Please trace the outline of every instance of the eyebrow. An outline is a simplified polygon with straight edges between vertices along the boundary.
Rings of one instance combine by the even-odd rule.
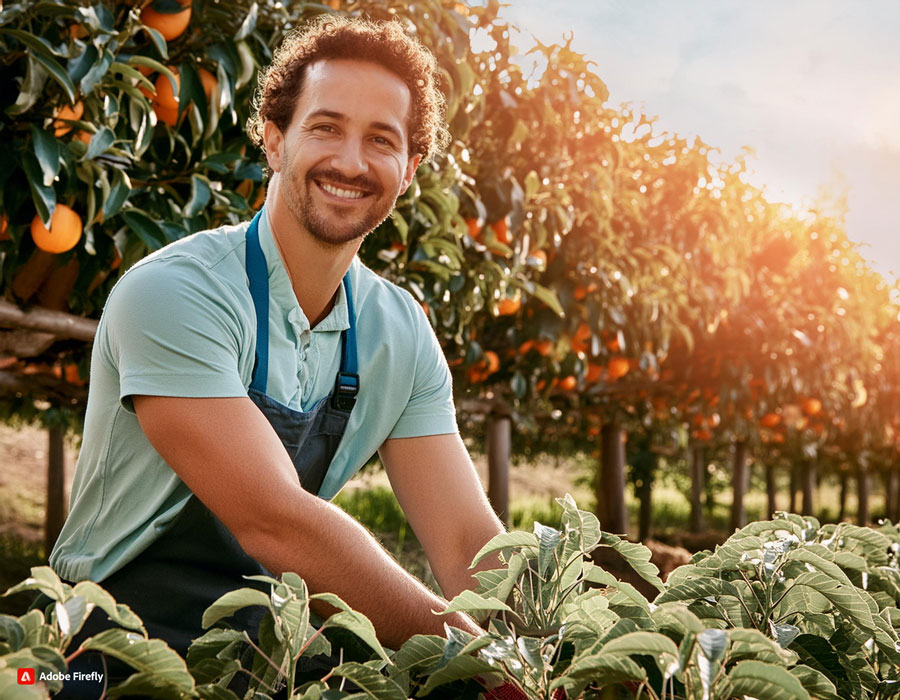
[[[322,109],[312,112],[307,116],[306,120],[322,117],[333,119],[337,121],[346,121],[347,117],[343,114],[332,110]],[[404,139],[404,135],[394,126],[388,123],[376,121],[371,123],[370,127],[380,131],[388,132],[393,135],[402,143]]]

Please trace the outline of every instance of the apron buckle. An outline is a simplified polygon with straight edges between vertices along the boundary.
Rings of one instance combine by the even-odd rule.
[[[338,410],[347,411],[351,411],[355,404],[360,384],[359,375],[346,372],[338,372],[335,385],[335,389],[332,398],[332,406]]]

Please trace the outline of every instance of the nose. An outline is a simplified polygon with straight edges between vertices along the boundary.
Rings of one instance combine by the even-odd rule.
[[[369,165],[365,154],[363,142],[361,138],[349,135],[340,140],[339,145],[331,161],[332,166],[343,174],[350,178],[366,174],[369,170]]]

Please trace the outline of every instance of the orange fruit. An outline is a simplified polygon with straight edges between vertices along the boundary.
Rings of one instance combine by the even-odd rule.
[[[528,262],[535,266],[543,268],[547,267],[548,260],[547,253],[543,250],[538,249],[528,253]]]
[[[590,328],[586,322],[581,322],[577,328],[571,339],[571,346],[574,352],[588,352],[591,338],[591,332]]]
[[[515,297],[505,297],[500,300],[497,306],[497,312],[498,316],[514,315],[521,307],[521,299],[520,295]]]
[[[156,95],[154,99],[154,103],[166,109],[177,109],[179,104],[178,97],[173,90],[173,87],[169,77],[161,73],[157,78],[155,83],[156,89]],[[175,77],[175,85],[180,91],[180,77],[177,68],[172,67],[171,70]]]
[[[698,441],[703,442],[709,442],[712,438],[712,432],[706,429],[701,430],[694,430],[691,434],[692,438]]]
[[[593,384],[601,378],[604,370],[604,366],[593,363],[588,363],[588,365],[585,377],[585,382],[588,384]]]
[[[780,424],[781,420],[781,416],[776,413],[771,412],[764,415],[760,420],[760,425],[766,428],[773,428]]]
[[[814,416],[819,414],[822,409],[822,403],[819,399],[813,398],[808,398],[803,402],[802,407],[803,411],[809,416]]]
[[[467,373],[468,378],[471,383],[478,383],[485,380],[499,369],[500,364],[499,357],[496,352],[488,350],[484,352],[484,357],[470,367]]]
[[[533,347],[540,355],[545,357],[549,355],[552,351],[554,347],[554,343],[550,340],[545,339],[543,340],[539,340],[535,342]]]
[[[153,108],[158,120],[159,121],[166,124],[171,127],[175,127],[177,125],[178,117],[178,112],[177,108],[170,109],[154,103]]]
[[[93,136],[93,133],[84,130],[80,130],[75,133],[74,138],[78,140],[87,145],[89,145]]]
[[[59,138],[72,130],[72,125],[66,123],[62,120],[78,120],[82,117],[84,110],[83,102],[79,100],[73,106],[63,105],[56,113],[56,119],[53,123],[55,137]]]
[[[79,215],[69,207],[63,204],[57,204],[51,216],[50,229],[46,228],[42,222],[40,216],[36,214],[31,224],[31,234],[36,246],[42,250],[52,253],[60,253],[65,252],[73,248],[81,238],[83,229],[82,221]]]
[[[519,347],[518,351],[520,355],[526,355],[529,351],[533,349],[536,341],[530,340],[525,340]]]
[[[167,41],[171,41],[181,35],[188,27],[191,17],[191,8],[189,3],[181,3],[186,7],[182,11],[172,14],[160,13],[148,6],[141,11],[141,22],[145,25],[160,32]]]
[[[608,372],[610,381],[615,381],[628,373],[630,368],[630,364],[627,358],[621,357],[615,357],[610,360],[608,367]]]
[[[495,235],[497,242],[507,245],[512,241],[509,232],[509,217],[506,217],[492,224],[491,223],[491,228]]]
[[[10,240],[11,236],[9,234],[9,224],[8,217],[4,214],[0,214],[0,241],[5,240]]]
[[[85,380],[81,378],[79,368],[76,363],[68,363],[63,367],[63,371],[66,382],[80,386],[86,384]]]
[[[481,226],[479,220],[476,218],[469,218],[465,220],[467,228],[467,232],[470,237],[474,240],[478,240],[481,230]]]
[[[259,210],[265,201],[266,197],[266,191],[267,191],[265,186],[260,186],[257,192],[256,196],[254,200],[251,204],[251,208],[254,210]]]
[[[558,385],[561,390],[566,391],[570,391],[574,390],[577,386],[577,377],[570,375],[565,377],[560,380]]]

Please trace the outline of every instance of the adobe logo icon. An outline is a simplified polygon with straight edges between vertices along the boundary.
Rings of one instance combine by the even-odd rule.
[[[21,668],[17,670],[17,682],[21,685],[31,685],[35,683],[35,672],[33,668]]]

